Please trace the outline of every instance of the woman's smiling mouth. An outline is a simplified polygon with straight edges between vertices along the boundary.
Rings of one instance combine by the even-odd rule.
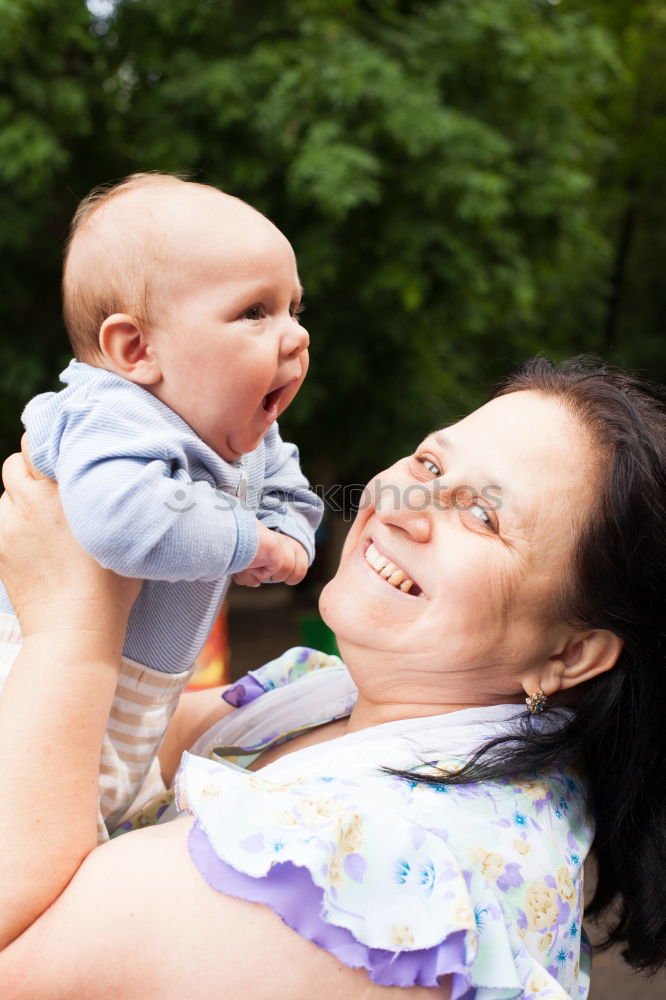
[[[426,596],[418,585],[401,569],[379,551],[372,540],[370,541],[363,554],[366,562],[377,574],[393,587],[410,596],[425,598]]]

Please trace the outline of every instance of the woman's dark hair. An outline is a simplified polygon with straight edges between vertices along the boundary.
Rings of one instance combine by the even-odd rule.
[[[532,359],[498,385],[490,399],[527,389],[559,401],[587,430],[601,460],[599,494],[572,552],[570,569],[558,599],[560,618],[581,629],[608,629],[623,640],[623,650],[614,668],[569,691],[560,701],[576,711],[549,732],[537,731],[526,714],[519,735],[497,739],[481,748],[459,772],[423,779],[432,783],[456,784],[537,773],[572,763],[586,776],[589,806],[597,826],[593,846],[597,864],[597,888],[585,911],[589,915],[599,914],[613,903],[610,926],[601,947],[622,942],[624,959],[637,968],[656,972],[666,961],[666,389],[584,356],[555,366],[545,358]]]

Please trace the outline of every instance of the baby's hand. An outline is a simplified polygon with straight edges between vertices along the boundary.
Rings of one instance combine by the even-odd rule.
[[[256,554],[251,564],[244,570],[234,575],[233,578],[236,583],[245,586],[256,587],[269,579],[275,582],[283,582],[289,585],[295,585],[303,579],[307,571],[308,565],[307,553],[299,542],[287,535],[266,528],[262,523],[258,521],[259,543]]]

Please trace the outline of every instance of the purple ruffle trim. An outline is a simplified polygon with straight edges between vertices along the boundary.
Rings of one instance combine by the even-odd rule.
[[[240,707],[253,701],[260,696],[264,694],[266,689],[254,678],[249,675],[245,675],[232,687],[223,693],[222,699],[234,707]]]
[[[286,924],[306,939],[331,953],[344,964],[352,968],[366,968],[371,980],[379,985],[407,987],[415,985],[430,987],[439,986],[439,977],[451,975],[451,1000],[473,1000],[476,990],[469,986],[469,977],[465,975],[464,952],[464,931],[454,932],[437,945],[426,949],[396,952],[366,946],[357,940],[348,929],[328,923],[322,916],[323,890],[314,884],[307,869],[288,862],[274,865],[264,877],[253,877],[240,872],[218,857],[200,825],[196,821],[189,835],[189,850],[193,861],[207,882],[213,889],[246,901],[266,904],[277,913]]]

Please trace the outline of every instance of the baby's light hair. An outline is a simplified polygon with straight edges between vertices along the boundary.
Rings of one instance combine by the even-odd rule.
[[[75,356],[79,360],[94,363],[99,360],[99,330],[105,319],[115,313],[127,313],[142,323],[150,324],[151,290],[156,272],[164,261],[160,253],[165,241],[165,234],[160,224],[158,202],[149,195],[191,183],[175,175],[156,173],[135,173],[119,182],[94,188],[80,203],[73,217],[65,250],[62,287],[64,321]],[[142,191],[150,196],[142,203],[133,198],[123,207],[123,197]]]

